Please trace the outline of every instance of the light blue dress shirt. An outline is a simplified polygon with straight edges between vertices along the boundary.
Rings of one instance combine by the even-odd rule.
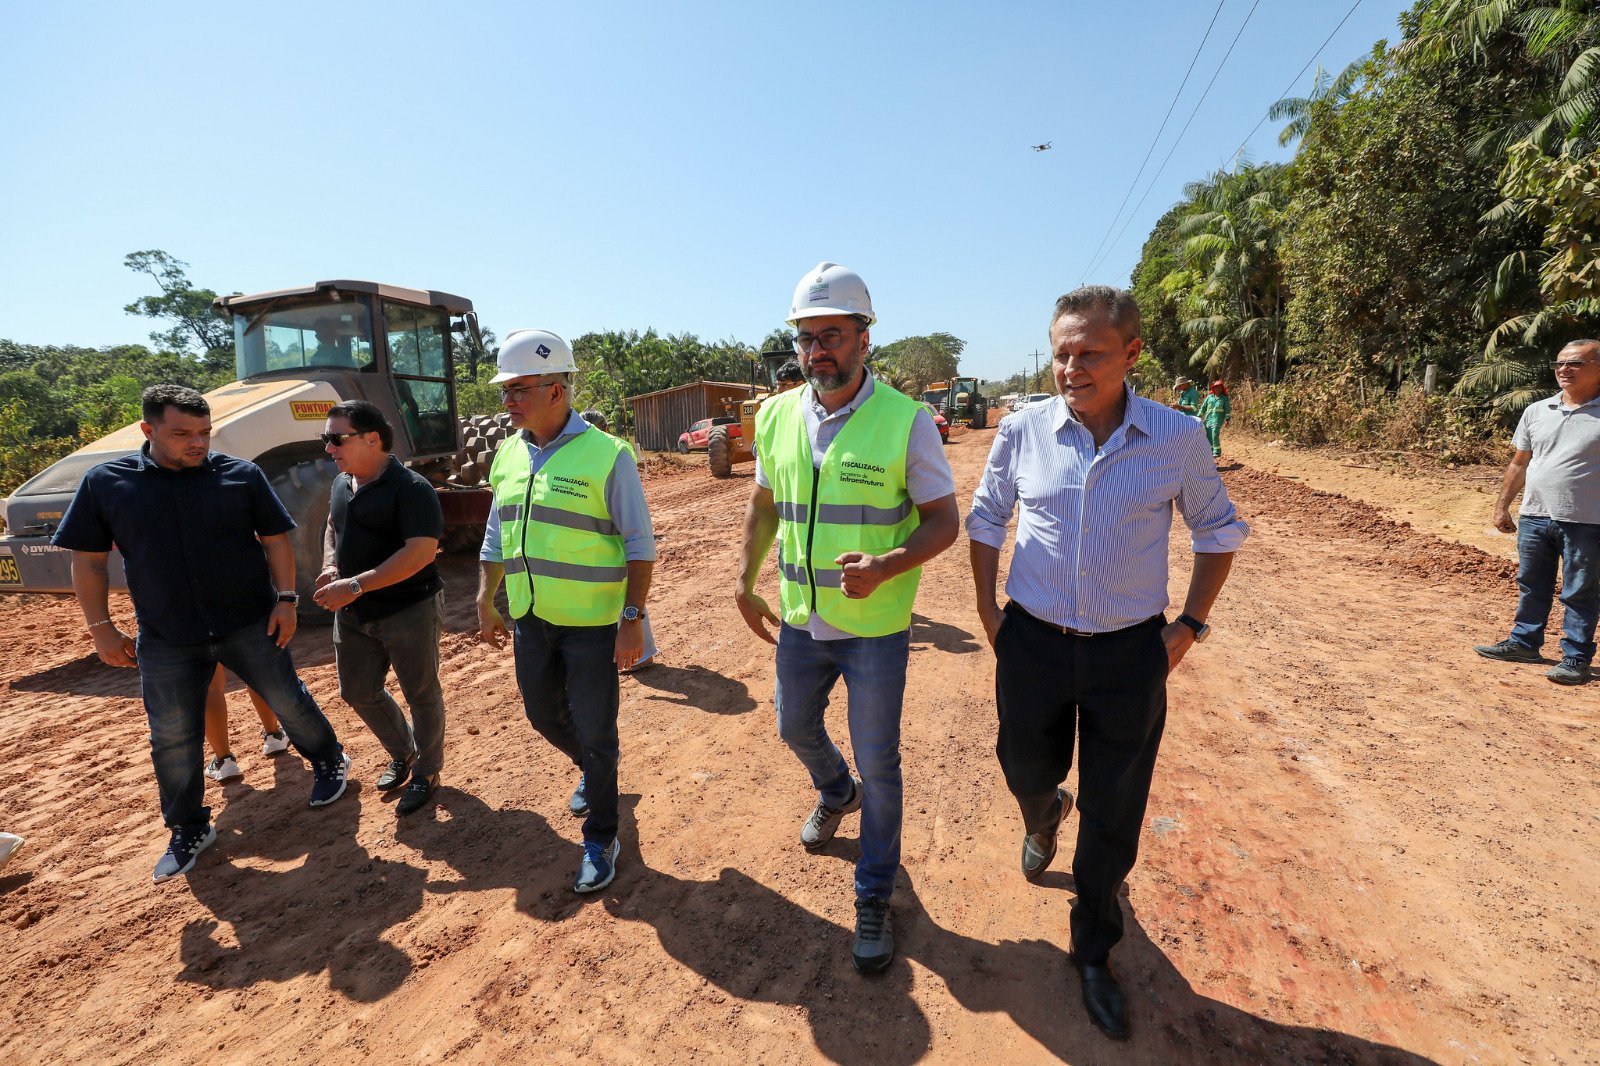
[[[1003,418],[965,524],[971,540],[1003,549],[1012,512],[1019,509],[1015,549],[1005,584],[1005,593],[1031,614],[1054,624],[1090,632],[1108,632],[1140,623],[1168,608],[1168,547],[1174,504],[1190,530],[1193,550],[1198,553],[1232,553],[1241,546],[1249,531],[1227,496],[1199,421],[1126,390],[1125,420],[1097,450],[1090,431],[1074,418],[1061,397]]]
[[[628,561],[654,561],[657,557],[652,523],[636,462],[631,454],[620,454],[605,485],[605,498],[612,520],[624,538],[625,556]],[[539,470],[558,449],[582,432],[598,432],[574,410],[560,435],[542,449],[526,433],[521,431],[516,435],[525,442],[530,455],[530,474]],[[479,560],[496,563],[502,562],[500,526],[497,510],[491,506]]]

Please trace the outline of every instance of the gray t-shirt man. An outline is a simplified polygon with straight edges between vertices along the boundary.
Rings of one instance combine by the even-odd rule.
[[[1520,515],[1546,517],[1557,521],[1600,525],[1600,396],[1574,408],[1563,405],[1561,392],[1527,406],[1512,439],[1515,450],[1530,453]]]

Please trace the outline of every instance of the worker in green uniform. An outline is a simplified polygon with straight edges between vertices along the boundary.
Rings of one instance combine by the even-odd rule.
[[[1193,380],[1185,377],[1180,377],[1176,383],[1175,387],[1179,394],[1175,406],[1180,412],[1197,417],[1199,416],[1200,395],[1197,387]]]
[[[1220,439],[1221,428],[1231,420],[1231,403],[1224,382],[1216,379],[1211,385],[1209,393],[1200,405],[1198,415],[1203,423],[1214,457],[1220,460],[1222,453]]]

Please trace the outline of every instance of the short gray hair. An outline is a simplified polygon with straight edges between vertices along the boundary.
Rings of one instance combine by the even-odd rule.
[[[1058,298],[1050,323],[1051,329],[1062,316],[1070,314],[1081,316],[1095,312],[1104,313],[1111,325],[1119,331],[1125,342],[1141,337],[1141,314],[1137,303],[1131,292],[1104,285],[1086,285],[1078,288]]]

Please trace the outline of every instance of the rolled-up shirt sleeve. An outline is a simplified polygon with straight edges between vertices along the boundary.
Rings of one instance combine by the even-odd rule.
[[[491,500],[484,538],[479,555],[480,561],[492,563],[503,563],[501,548],[501,534],[499,516]]]
[[[1241,547],[1249,533],[1249,527],[1239,516],[1216,469],[1204,432],[1198,422],[1184,436],[1184,465],[1176,505],[1191,533],[1191,548],[1196,553],[1233,553]]]
[[[619,454],[606,484],[606,502],[613,521],[624,538],[625,558],[629,561],[656,561],[657,555],[652,523],[636,461],[629,454]]]
[[[1008,528],[1016,503],[1016,488],[1012,467],[1014,453],[1007,422],[1002,421],[996,433],[984,471],[974,492],[971,508],[965,522],[967,533],[971,539],[999,550],[1004,547]]]

